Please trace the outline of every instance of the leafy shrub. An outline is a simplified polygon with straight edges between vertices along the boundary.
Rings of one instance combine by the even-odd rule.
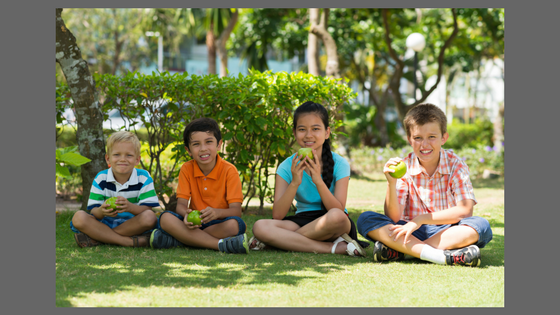
[[[504,176],[504,152],[503,147],[500,151],[497,146],[492,147],[487,145],[480,144],[475,147],[459,149],[454,152],[464,160],[469,167],[471,177],[481,177],[485,169],[489,169],[498,173]]]
[[[486,119],[478,119],[472,124],[467,124],[461,123],[455,118],[452,123],[447,126],[449,138],[444,147],[458,150],[464,148],[471,148],[479,146],[493,146],[492,136],[493,138],[493,127],[492,122]]]
[[[323,104],[330,110],[332,130],[343,123],[334,119],[335,115],[353,94],[349,87],[332,78],[318,77],[303,73],[278,73],[253,71],[248,76],[226,77],[220,78],[216,75],[197,76],[186,73],[165,73],[146,75],[133,72],[121,77],[107,74],[95,77],[105,116],[111,109],[117,109],[122,117],[131,124],[122,128],[138,133],[138,126],[144,126],[148,138],[147,157],[142,159],[141,166],[152,174],[159,199],[166,205],[164,195],[171,196],[180,164],[190,159],[186,154],[182,139],[183,127],[193,119],[204,116],[216,119],[222,128],[224,146],[221,151],[224,158],[234,164],[239,170],[247,202],[256,194],[263,207],[265,198],[272,198],[273,188],[269,181],[269,170],[275,169],[277,163],[291,154],[292,142],[291,119],[294,108],[305,101],[310,100]],[[163,159],[164,152],[172,151],[171,157]]]

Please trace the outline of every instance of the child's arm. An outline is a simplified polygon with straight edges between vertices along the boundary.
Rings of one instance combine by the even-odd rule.
[[[305,157],[303,162],[305,163],[307,169],[309,169],[311,174],[313,183],[316,185],[319,194],[324,205],[327,210],[335,208],[339,209],[344,210],[347,199],[348,186],[349,182],[349,177],[340,178],[336,183],[335,191],[334,196],[326,185],[321,176],[321,167],[317,161]],[[318,157],[315,153],[314,159],[318,159]]]
[[[146,210],[151,210],[152,208],[151,206],[143,205],[139,205],[129,202],[126,198],[122,196],[118,196],[116,202],[115,201],[116,207],[115,213],[129,212],[130,213],[134,215],[137,215],[141,213]]]
[[[406,244],[411,234],[423,224],[437,225],[448,224],[453,224],[459,222],[461,219],[472,216],[474,201],[471,199],[457,201],[457,206],[441,211],[423,214],[417,216],[404,225],[397,225],[390,228],[391,232],[390,236],[394,237],[394,241],[404,235],[403,243]]]
[[[241,217],[242,213],[242,208],[240,202],[235,202],[230,204],[229,204],[227,209],[220,209],[209,207],[201,210],[201,215],[202,223],[207,223],[211,221],[225,218],[230,216],[234,216]]]
[[[275,190],[272,214],[273,219],[282,220],[289,211],[296,194],[298,188],[302,181],[303,172],[305,167],[305,163],[296,164],[300,160],[297,154],[293,158],[291,167],[292,181],[289,183],[279,175],[277,174],[275,178]]]
[[[386,196],[384,204],[384,211],[385,215],[395,222],[399,221],[404,210],[405,206],[398,203],[398,198],[397,191],[396,187],[397,179],[392,177],[389,173],[394,172],[394,170],[389,168],[390,165],[394,165],[398,164],[402,160],[398,157],[390,159],[385,165],[383,171],[386,177],[388,183],[387,188]]]
[[[180,215],[184,217],[187,217],[190,212],[193,210],[189,208],[189,199],[186,199],[178,197],[177,200],[177,204],[175,212]]]
[[[111,209],[107,209],[107,205],[105,201],[104,201],[102,205],[91,209],[90,212],[96,219],[100,220],[104,218],[106,216],[113,217],[117,216],[118,212],[115,210]]]
[[[448,209],[436,212],[422,214],[415,217],[412,221],[413,221],[420,225],[425,224],[437,225],[448,224],[452,224],[456,223],[465,218],[471,217],[473,213],[474,201],[471,199],[465,199],[457,202],[457,206],[452,207]]]

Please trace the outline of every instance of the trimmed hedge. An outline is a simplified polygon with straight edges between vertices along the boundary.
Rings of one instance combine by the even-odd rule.
[[[193,119],[201,117],[213,117],[222,127],[223,147],[221,151],[224,159],[234,164],[240,173],[247,203],[254,196],[258,197],[262,208],[265,198],[273,198],[273,183],[269,183],[269,170],[274,170],[279,162],[291,155],[294,142],[292,132],[292,120],[293,110],[302,103],[309,100],[323,104],[329,110],[332,130],[342,125],[342,105],[355,95],[348,86],[335,79],[315,76],[306,73],[264,72],[253,71],[246,75],[220,78],[216,75],[190,75],[186,72],[171,74],[167,72],[147,74],[133,72],[123,76],[106,75],[94,75],[104,114],[116,108],[124,120],[131,124],[123,129],[138,133],[141,125],[147,134],[149,148],[146,154],[150,157],[147,163],[142,162],[142,167],[151,173],[159,198],[166,204],[163,197],[173,195],[172,183],[176,180],[181,163],[190,159],[184,148],[182,135],[185,125]],[[173,153],[171,161],[161,161],[162,154],[170,145]],[[168,166],[162,167],[165,162]]]

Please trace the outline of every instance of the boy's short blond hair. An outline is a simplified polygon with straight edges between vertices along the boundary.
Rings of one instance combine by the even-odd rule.
[[[135,152],[137,156],[140,156],[140,152],[141,146],[140,142],[138,138],[134,133],[126,131],[119,131],[110,135],[110,136],[107,141],[107,154],[111,154],[112,149],[115,143],[120,142],[129,142],[133,144],[135,148]]]
[[[422,126],[427,123],[435,122],[439,124],[443,136],[447,131],[447,119],[445,114],[440,108],[435,105],[428,103],[424,103],[416,106],[409,111],[406,115],[403,122],[406,132],[408,139],[411,135],[411,131],[412,127],[417,126]]]

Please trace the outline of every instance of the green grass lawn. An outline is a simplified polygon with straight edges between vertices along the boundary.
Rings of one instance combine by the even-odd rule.
[[[368,257],[363,259],[340,255],[304,253],[277,251],[252,252],[247,255],[230,255],[211,250],[189,248],[183,249],[154,250],[149,248],[126,248],[108,245],[82,249],[77,246],[68,225],[74,212],[68,211],[57,214],[56,225],[56,307],[100,306],[135,307],[141,306],[190,307],[382,307],[425,307],[504,307],[504,184],[503,180],[474,181],[476,199],[475,215],[487,218],[493,227],[494,239],[482,250],[482,267],[443,266],[416,260],[380,264],[372,261],[372,245],[366,249]],[[382,211],[386,185],[383,175],[355,176],[351,179],[347,208],[355,221],[362,211]],[[271,217],[249,210],[243,217],[249,228],[247,234],[252,235],[251,227],[257,219]]]

